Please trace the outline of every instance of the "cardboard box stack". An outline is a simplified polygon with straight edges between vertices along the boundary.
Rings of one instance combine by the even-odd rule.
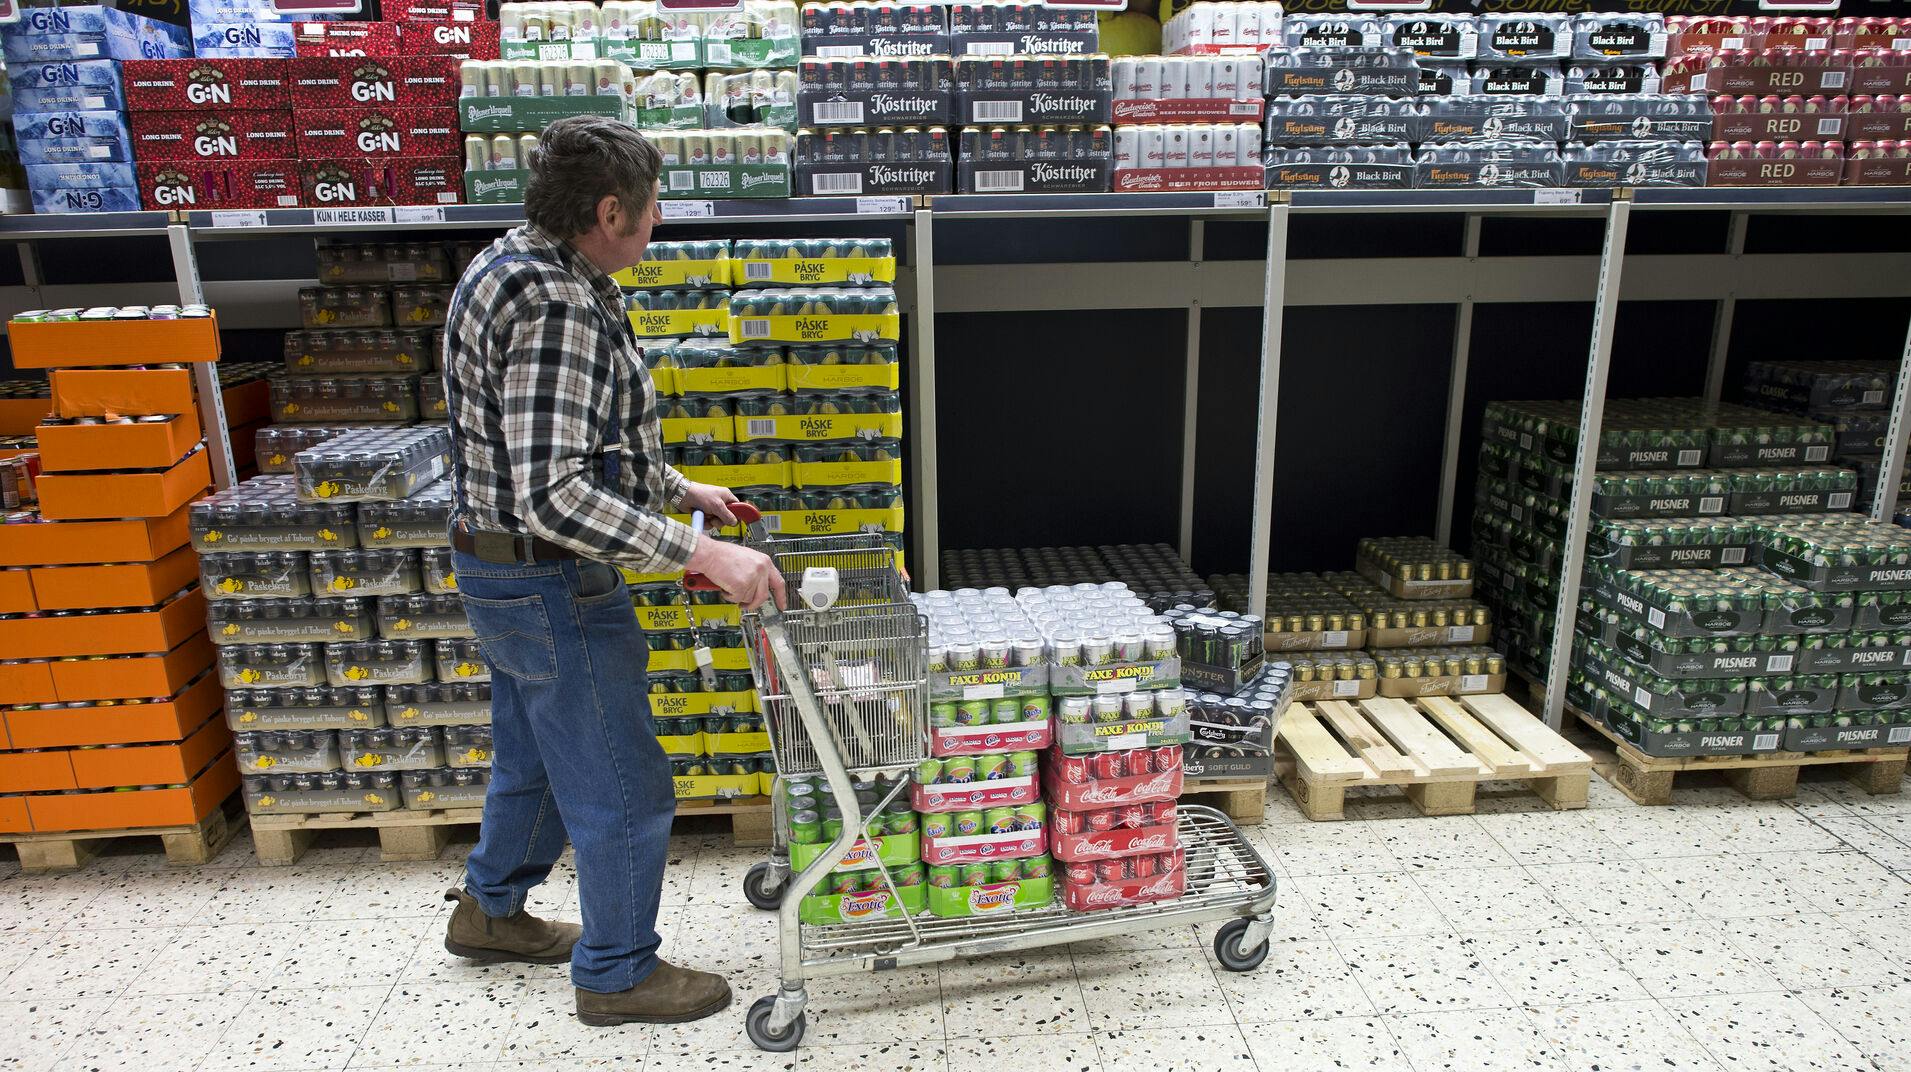
[[[101,5],[29,8],[18,22],[0,28],[14,107],[14,127],[35,212],[131,211],[141,207],[135,168],[135,142],[128,124],[122,61],[188,56],[192,48],[185,28]]]
[[[107,311],[85,317],[30,313],[14,318],[8,330],[17,367],[50,369],[51,412],[38,427],[37,510],[16,510],[0,532],[0,725],[0,830],[9,832],[144,828],[192,824],[209,816],[238,786],[228,731],[218,714],[221,692],[204,623],[206,601],[187,540],[187,512],[212,481],[188,364],[219,358],[217,323],[204,308]]]

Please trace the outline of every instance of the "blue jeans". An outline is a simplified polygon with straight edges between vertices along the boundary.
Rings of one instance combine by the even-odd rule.
[[[633,987],[655,970],[660,940],[655,927],[675,801],[669,762],[655,735],[647,693],[647,648],[622,576],[605,564],[571,560],[504,566],[454,551],[454,567],[468,616],[492,670],[494,758],[478,848],[468,858],[466,888],[487,914],[506,917],[522,909],[529,889],[546,879],[568,836],[575,848],[584,933],[572,956],[572,981],[581,989],[613,994]]]

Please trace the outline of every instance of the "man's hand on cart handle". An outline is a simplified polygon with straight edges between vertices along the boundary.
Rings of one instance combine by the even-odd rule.
[[[724,525],[732,525],[738,522],[729,505],[739,502],[738,498],[730,488],[692,481],[688,482],[679,505],[695,512],[701,512],[720,521]]]
[[[729,600],[747,609],[755,609],[772,598],[778,610],[788,607],[783,576],[769,556],[752,548],[707,537],[702,533],[703,511],[693,512],[692,527],[699,530],[699,539],[686,568],[685,585],[687,589],[717,588]],[[731,499],[734,506],[733,518],[750,524],[760,519],[760,514],[748,505]]]

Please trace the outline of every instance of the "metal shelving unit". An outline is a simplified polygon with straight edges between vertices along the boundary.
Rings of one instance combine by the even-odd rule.
[[[1288,305],[1431,302],[1458,306],[1447,390],[1437,536],[1451,536],[1474,305],[1478,301],[1585,301],[1594,304],[1581,403],[1582,445],[1596,441],[1612,357],[1613,324],[1622,297],[1715,300],[1719,307],[1707,360],[1706,395],[1720,396],[1735,303],[1741,297],[1828,297],[1839,293],[1836,274],[1815,290],[1768,284],[1753,294],[1698,279],[1653,257],[1624,252],[1634,213],[1729,212],[1726,260],[1744,261],[1749,218],[1767,214],[1911,215],[1911,188],[1691,189],[1608,190],[1340,191],[975,195],[665,202],[663,236],[679,228],[716,225],[763,229],[823,223],[848,229],[902,225],[909,279],[897,284],[912,319],[906,358],[910,383],[905,403],[916,511],[909,521],[911,567],[918,586],[937,586],[940,548],[936,477],[940,461],[936,419],[936,221],[1183,218],[1189,227],[1186,296],[1167,307],[1186,307],[1180,544],[1184,556],[1191,552],[1195,469],[1195,423],[1203,304],[1259,305],[1263,310],[1248,571],[1255,603],[1263,599],[1273,536],[1273,459],[1283,357],[1282,312]],[[370,239],[389,232],[497,231],[523,222],[519,205],[460,205],[441,207],[235,210],[0,217],[0,241],[17,245],[29,294],[38,294],[37,243],[70,239],[145,237],[167,241],[180,300],[203,300],[196,250],[201,244],[290,235]],[[1288,272],[1288,225],[1295,214],[1462,215],[1465,223],[1461,256],[1440,262],[1415,292],[1351,293],[1319,278],[1318,261],[1300,276]],[[1605,233],[1595,274],[1552,271],[1589,258],[1526,258],[1480,258],[1480,233],[1484,219],[1506,217],[1600,219]],[[1872,515],[1888,518],[1911,429],[1911,336],[1908,329],[1889,427],[1885,467]],[[1203,262],[1208,222],[1265,223],[1269,236],[1263,262]],[[1584,552],[1588,482],[1579,481],[1560,596],[1573,601]],[[201,394],[211,398],[213,459],[221,486],[231,480],[230,448],[212,369],[201,369]],[[1071,305],[1069,275],[1040,264],[1029,269],[1047,279],[1046,293],[1016,300],[1055,309],[1119,306],[1119,297],[1095,295],[1098,306]],[[1864,296],[1911,296],[1911,257],[1889,253],[1882,264],[1904,270],[1865,273]],[[1548,685],[1563,685],[1571,615],[1562,615]],[[951,289],[974,275],[954,269],[945,272],[946,308],[989,307]],[[1548,720],[1558,726],[1563,688],[1550,687]],[[1625,295],[1629,266],[1643,294]],[[1260,276],[1252,288],[1242,270]]]

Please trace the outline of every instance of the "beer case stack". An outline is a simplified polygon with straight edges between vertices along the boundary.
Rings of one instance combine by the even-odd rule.
[[[1265,188],[1261,122],[1264,114],[1264,77],[1259,55],[1251,52],[1243,55],[1188,57],[1137,56],[1115,58],[1113,62],[1114,190],[1257,190]]]
[[[1861,506],[1873,502],[1881,474],[1891,399],[1898,370],[1893,362],[1856,360],[1814,361],[1754,361],[1747,369],[1743,395],[1748,404],[1830,425],[1834,430],[1833,461],[1858,472],[1857,502]],[[1894,499],[1910,494],[1911,481],[1902,476]]]
[[[623,118],[649,133],[665,157],[660,189],[665,198],[761,198],[790,196],[790,130],[795,118],[795,83],[789,72],[799,57],[797,5],[786,0],[746,0],[733,12],[662,11],[650,0],[614,0],[601,6],[585,2],[505,4],[500,8],[500,63],[467,63],[461,73],[460,124],[465,134],[466,194],[473,203],[522,202],[535,134],[562,115],[593,114]]]
[[[131,211],[141,206],[136,170],[136,141],[127,121],[128,95],[121,62],[156,57],[185,57],[192,53],[186,28],[101,5],[33,8],[0,31],[12,94],[13,127],[35,213]]]
[[[802,11],[802,59],[799,70],[797,132],[793,164],[795,193],[821,196],[948,193],[954,190],[954,71],[946,10],[934,5],[824,3],[805,5]]]
[[[920,766],[911,794],[922,816],[921,856],[929,866],[927,908],[936,916],[986,915],[1050,905],[1054,895],[1048,807],[1044,804],[1037,756],[1052,743],[1050,649],[1037,628],[1006,590],[930,592],[916,600],[927,623],[930,717],[929,758]]]
[[[229,731],[218,715],[221,691],[204,622],[206,600],[187,541],[189,505],[212,481],[190,366],[219,359],[217,322],[201,307],[156,320],[130,310],[107,318],[28,314],[8,327],[15,367],[49,370],[52,412],[38,428],[38,509],[12,513],[0,535],[0,669],[0,831],[15,833],[189,826],[205,819],[238,787]]]

